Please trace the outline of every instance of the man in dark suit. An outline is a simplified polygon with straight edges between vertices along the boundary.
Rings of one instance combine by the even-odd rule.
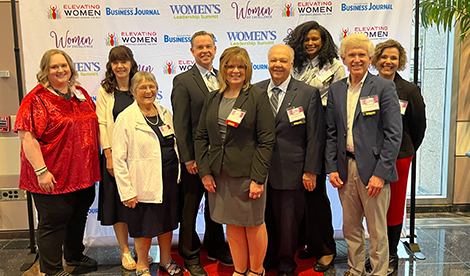
[[[298,243],[298,234],[305,207],[305,189],[312,191],[316,186],[316,177],[321,173],[325,142],[325,131],[324,114],[318,89],[307,85],[291,77],[290,72],[293,66],[294,52],[292,48],[286,45],[274,45],[268,53],[270,78],[255,85],[267,91],[271,103],[276,129],[276,138],[269,173],[267,191],[266,221],[268,236],[268,248],[265,263],[266,268],[278,267],[278,276],[292,276],[297,266],[294,258]]]
[[[206,272],[200,264],[200,239],[195,229],[198,210],[203,195],[206,191],[198,175],[197,165],[195,161],[194,140],[196,130],[204,101],[207,95],[218,88],[217,71],[213,68],[212,63],[216,53],[216,48],[213,34],[202,31],[194,33],[191,39],[191,52],[195,59],[195,63],[191,69],[176,76],[173,81],[173,88],[171,98],[173,110],[174,129],[177,140],[179,155],[182,165],[180,189],[181,197],[181,213],[178,248],[179,253],[184,260],[185,269],[193,276],[207,276]],[[232,257],[225,250],[225,240],[222,225],[212,221],[209,214],[208,202],[206,197],[205,206],[205,226],[204,244],[207,250],[209,259],[217,260],[224,265],[233,265]]]
[[[390,183],[398,180],[395,163],[400,148],[402,133],[402,120],[394,82],[372,75],[367,71],[374,52],[374,46],[365,34],[351,34],[342,41],[340,49],[340,56],[350,72],[350,76],[331,85],[329,91],[326,115],[327,120],[326,169],[329,174],[329,181],[338,191],[343,209],[343,234],[348,246],[348,260],[349,270],[343,275],[365,275],[365,246],[364,229],[361,222],[365,216],[370,237],[370,260],[372,267],[371,275],[387,275],[389,255],[386,218],[390,196]]]

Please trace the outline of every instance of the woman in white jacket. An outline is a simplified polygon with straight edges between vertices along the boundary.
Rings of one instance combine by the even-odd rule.
[[[126,207],[130,237],[134,238],[138,257],[148,255],[152,238],[157,236],[160,248],[160,270],[166,272],[171,276],[182,275],[184,271],[171,258],[171,249],[172,231],[178,227],[178,190],[179,164],[172,122],[172,116],[168,109],[154,103],[158,87],[154,75],[147,72],[137,72],[131,80],[131,91],[136,101],[122,112],[117,119],[114,130],[112,155],[114,162],[114,171],[121,200]],[[138,258],[136,276],[150,275],[148,262],[146,258]]]

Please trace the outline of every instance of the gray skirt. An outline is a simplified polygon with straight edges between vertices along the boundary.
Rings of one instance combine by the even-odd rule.
[[[266,201],[266,188],[261,197],[257,199],[251,199],[249,195],[251,180],[249,177],[229,177],[223,167],[218,177],[215,177],[216,186],[216,193],[208,193],[209,207],[212,220],[221,224],[226,224],[244,227],[251,227],[263,225],[264,220]]]

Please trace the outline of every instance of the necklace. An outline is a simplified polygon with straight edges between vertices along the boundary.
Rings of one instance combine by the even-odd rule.
[[[154,126],[157,126],[159,122],[159,121],[158,110],[156,116],[157,118],[157,119],[156,123],[151,122],[141,109],[139,108],[146,121],[150,124]],[[154,108],[156,107],[152,105]]]
[[[72,96],[70,87],[67,88],[67,93],[63,93],[51,86],[55,93],[61,97],[68,101],[71,99],[71,95]]]

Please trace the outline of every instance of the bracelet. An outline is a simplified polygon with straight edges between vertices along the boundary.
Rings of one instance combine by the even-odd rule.
[[[45,165],[39,169],[35,170],[36,175],[39,176],[43,174],[48,171],[48,169],[46,165]]]

